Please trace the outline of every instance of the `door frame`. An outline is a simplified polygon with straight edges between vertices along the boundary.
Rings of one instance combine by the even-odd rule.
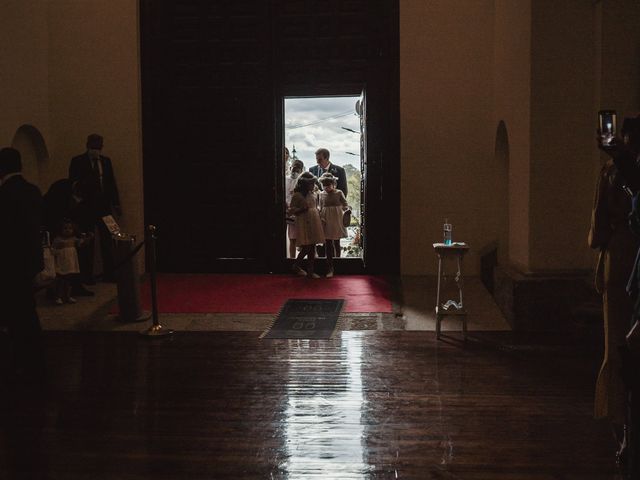
[[[284,123],[284,103],[286,98],[301,98],[340,97],[349,96],[358,97],[367,91],[366,84],[337,84],[328,86],[306,86],[284,87],[280,89],[275,101],[276,122],[275,142],[277,155],[274,159],[274,183],[277,194],[277,201],[284,211],[284,159],[282,154],[285,144],[284,136],[285,132]],[[336,262],[335,266],[337,273],[348,274],[389,273],[395,274],[399,272],[399,248],[387,250],[387,256],[386,261],[389,266],[384,266],[380,259],[374,258],[368,247],[363,252],[363,258],[342,258]],[[273,261],[270,266],[271,271],[285,273],[290,271],[294,260],[286,257],[286,222],[283,214],[277,223],[272,251],[278,253],[273,255]],[[376,167],[367,164],[368,169],[367,178],[364,178],[365,172],[361,170],[366,191],[361,191],[362,199],[376,199],[374,188],[370,183],[369,178],[379,179],[382,173],[379,169],[383,163],[379,163]],[[368,123],[365,137],[367,151],[379,149],[380,142],[371,144],[370,136]],[[367,232],[367,241],[375,247],[380,242],[381,238],[371,238],[371,233]],[[374,225],[373,232],[380,232],[380,228],[374,228],[377,222],[372,218],[366,217],[366,222]],[[399,166],[396,162],[393,167],[397,174],[389,177],[399,175]],[[374,212],[378,210],[373,202],[369,210]],[[397,237],[387,243],[399,242]],[[397,208],[399,208],[399,198],[396,197]],[[381,183],[377,181],[373,184],[377,186]],[[391,164],[386,168],[392,168]],[[396,212],[395,218],[399,217]],[[365,163],[369,161],[366,157]],[[378,150],[379,155],[383,154]]]
[[[264,124],[258,127],[269,131],[270,141],[262,146],[265,156],[273,158],[272,180],[273,195],[263,201],[273,202],[270,223],[274,227],[265,238],[263,257],[253,266],[245,264],[247,268],[262,272],[288,272],[290,262],[283,253],[285,230],[285,219],[281,209],[284,201],[283,134],[283,98],[299,96],[359,95],[364,87],[367,93],[367,208],[367,227],[368,241],[365,265],[358,259],[344,259],[355,272],[372,273],[398,273],[400,269],[400,179],[399,50],[399,1],[393,0],[380,4],[375,8],[363,8],[363,19],[369,16],[383,33],[378,37],[365,37],[366,27],[359,33],[357,49],[319,50],[329,52],[325,64],[330,66],[320,81],[315,70],[303,65],[296,75],[287,74],[293,56],[286,54],[278,43],[282,37],[277,34],[288,19],[297,17],[295,11],[279,12],[280,3],[272,0],[269,3],[272,34],[271,67],[264,77],[266,101],[272,105],[272,125]],[[160,174],[153,158],[156,130],[155,125],[162,120],[155,112],[162,112],[163,106],[154,96],[156,75],[161,75],[154,60],[163,53],[154,42],[170,40],[164,27],[170,20],[163,6],[158,13],[154,7],[169,4],[162,1],[140,0],[143,155],[143,168],[145,207],[145,222],[160,224],[171,219],[175,212],[166,212],[156,199],[164,193],[156,176]],[[168,260],[166,271],[186,271],[184,266]],[[333,65],[344,65],[353,58],[359,62],[357,68],[344,70]],[[203,264],[200,271],[213,271],[211,266]],[[297,28],[295,20],[287,24]],[[223,269],[230,272],[230,266]]]

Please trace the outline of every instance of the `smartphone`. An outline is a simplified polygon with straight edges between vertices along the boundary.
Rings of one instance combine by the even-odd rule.
[[[601,110],[598,114],[598,122],[600,134],[602,140],[602,144],[606,146],[611,144],[615,138],[616,134],[616,111],[612,110]]]

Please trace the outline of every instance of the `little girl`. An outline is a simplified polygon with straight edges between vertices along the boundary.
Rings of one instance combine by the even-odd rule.
[[[304,171],[304,165],[302,161],[297,159],[292,162],[290,177],[289,175],[285,180],[285,191],[286,207],[289,208],[296,184],[298,176]],[[289,258],[296,258],[296,246],[297,240],[296,219],[294,215],[290,215],[288,214],[286,219],[289,242]]]
[[[324,230],[326,255],[328,267],[327,279],[333,277],[334,273],[334,269],[333,260],[334,256],[340,256],[340,239],[348,236],[346,229],[343,224],[343,219],[344,211],[348,209],[347,201],[342,191],[336,188],[337,182],[337,178],[328,172],[321,176],[319,180],[322,185],[323,189],[320,195],[320,215]]]
[[[305,275],[309,278],[320,278],[314,273],[315,245],[325,241],[322,225],[317,207],[317,194],[315,193],[316,181],[316,177],[309,172],[304,172],[298,178],[291,200],[290,206],[288,212],[296,216],[297,240],[300,251],[296,259],[293,267],[294,273],[301,275]],[[301,268],[300,264],[306,255],[308,259],[308,266],[307,271]]]
[[[61,222],[58,235],[55,237],[52,245],[55,258],[56,280],[56,295],[55,304],[62,305],[63,301],[67,303],[76,303],[76,300],[70,296],[71,284],[72,278],[80,273],[77,251],[76,249],[85,245],[92,238],[92,234],[87,234],[87,238],[77,238],[75,228],[71,220],[65,219]]]

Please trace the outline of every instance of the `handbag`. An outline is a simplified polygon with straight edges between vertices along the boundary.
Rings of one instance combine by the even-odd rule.
[[[343,225],[345,228],[350,226],[351,222],[351,210],[349,209],[345,211],[344,210],[342,221]]]
[[[44,269],[34,277],[34,286],[39,287],[44,287],[49,285],[56,279],[55,262],[55,258],[50,244],[48,232],[43,232],[43,240],[42,244]]]

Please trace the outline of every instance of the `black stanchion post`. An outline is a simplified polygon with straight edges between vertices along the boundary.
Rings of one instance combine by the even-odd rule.
[[[148,329],[141,331],[140,334],[154,337],[171,335],[173,330],[165,328],[159,323],[159,319],[157,302],[156,265],[156,234],[157,230],[155,226],[149,225],[147,228],[147,239],[148,257],[151,287],[152,313],[153,325]]]
[[[119,311],[118,320],[124,322],[140,322],[147,321],[151,316],[149,312],[141,309],[140,302],[140,278],[136,266],[135,255],[139,248],[134,248],[136,240],[135,236],[119,232],[112,234],[112,240],[114,248],[116,260],[118,264],[115,271],[117,279],[117,292]]]

